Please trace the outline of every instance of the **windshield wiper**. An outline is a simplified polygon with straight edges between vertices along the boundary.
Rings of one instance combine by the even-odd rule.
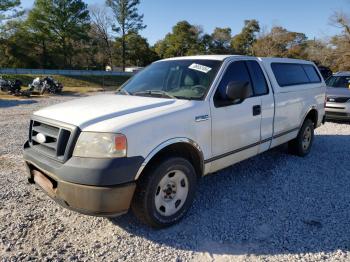
[[[178,98],[174,96],[165,91],[159,90],[146,90],[144,91],[139,91],[132,94],[133,95],[148,95],[150,96],[155,95],[159,95],[157,96],[161,95],[162,97],[166,97],[174,99]]]
[[[120,89],[117,93],[128,95],[131,95],[129,92],[124,89]]]

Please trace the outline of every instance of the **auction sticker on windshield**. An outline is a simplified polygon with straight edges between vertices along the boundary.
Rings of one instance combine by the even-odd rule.
[[[189,68],[195,70],[205,73],[208,73],[212,68],[202,65],[194,63],[190,65]]]

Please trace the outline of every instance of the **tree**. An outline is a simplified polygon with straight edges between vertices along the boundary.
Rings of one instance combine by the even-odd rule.
[[[12,21],[9,25],[11,29],[11,33],[6,40],[6,44],[3,49],[4,53],[6,54],[3,59],[0,60],[0,66],[8,67],[25,68],[37,68],[40,64],[40,60],[35,49],[34,39],[32,35],[28,33],[27,29],[25,25],[22,21]]]
[[[18,9],[21,3],[21,1],[19,0],[0,0],[0,24],[4,20],[10,19],[18,16],[23,13]]]
[[[8,32],[9,30],[8,23],[5,22],[7,22],[11,19],[19,16],[21,13],[19,9],[20,4],[20,0],[0,0],[0,65],[3,66],[7,66],[9,61],[9,55],[7,51],[10,48],[8,39],[10,35]]]
[[[342,33],[331,38],[330,43],[333,53],[333,60],[334,64],[332,69],[340,71],[346,71],[350,70],[350,16],[342,12],[335,12],[330,18],[331,24],[336,27],[342,29]]]
[[[346,14],[342,12],[336,12],[330,17],[330,21],[333,26],[343,29],[343,34],[348,40],[350,43],[350,17]]]
[[[141,16],[138,12],[138,5],[140,4],[140,0],[106,0],[106,4],[112,9],[113,13],[118,25],[114,25],[113,29],[121,35],[122,49],[122,65],[123,71],[125,71],[126,57],[126,51],[127,47],[126,42],[126,35],[130,32],[139,32],[147,27],[143,24],[143,13]]]
[[[167,34],[163,40],[158,41],[155,45],[155,50],[160,57],[163,58],[178,56],[194,55],[199,54],[204,52],[204,48],[201,42],[201,38],[202,30],[200,27],[192,25],[186,21],[180,21],[173,27],[172,32]]]
[[[151,49],[146,39],[142,37],[142,36],[135,32],[129,32],[125,37],[125,42],[128,47],[126,51],[126,64],[128,65],[145,66],[155,61],[158,57],[154,50]],[[116,39],[116,44],[115,42],[116,49],[115,53],[118,53],[118,50],[121,50],[122,42],[122,37]]]
[[[54,43],[57,50],[57,55],[62,54],[63,58],[62,64],[65,69],[68,66],[72,67],[72,58],[79,50],[74,50],[74,42],[79,41],[86,41],[88,38],[88,33],[90,26],[90,18],[87,6],[82,0],[36,0],[33,8],[30,12],[28,18],[28,25],[34,34],[36,34],[41,37],[47,37],[50,42]]]
[[[333,47],[334,59],[333,61],[335,65],[334,65],[333,69],[339,71],[350,71],[350,44],[347,36],[342,35],[340,36],[334,36],[331,40],[331,44]]]
[[[227,54],[231,52],[230,48],[231,34],[231,29],[229,28],[221,28],[217,27],[211,35],[212,44],[211,44],[210,48],[210,52],[216,54]]]
[[[260,30],[259,22],[256,20],[245,20],[244,22],[244,26],[241,32],[235,36],[233,38],[231,42],[231,48],[236,52],[234,53],[245,55],[251,55],[253,54],[252,49],[252,47],[256,40],[257,34]]]
[[[310,60],[314,62],[318,65],[321,65],[326,66],[331,68],[335,68],[335,66],[336,66],[334,62],[335,58],[334,55],[334,51],[328,43],[324,41],[318,40],[314,39],[316,40],[310,40],[306,42],[306,47],[305,52],[307,56],[307,60]]]
[[[279,57],[302,58],[306,57],[305,51],[307,37],[302,33],[295,32],[291,32],[281,27],[273,27],[270,32],[263,35],[259,38],[256,41],[253,45],[253,52],[255,56],[264,56]]]
[[[113,67],[113,48],[111,32],[113,22],[107,11],[105,7],[101,8],[96,6],[90,9],[91,19],[92,24],[91,27],[91,38],[93,38],[102,51],[104,57],[103,59],[107,65]]]

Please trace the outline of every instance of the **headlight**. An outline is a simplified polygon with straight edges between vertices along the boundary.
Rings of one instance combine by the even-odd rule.
[[[86,132],[82,132],[79,137],[74,150],[73,156],[80,157],[103,158],[125,157],[127,153],[127,140],[125,136],[121,134],[103,133]]]

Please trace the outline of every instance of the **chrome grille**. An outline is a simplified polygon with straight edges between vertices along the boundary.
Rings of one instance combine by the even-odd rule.
[[[339,116],[346,117],[350,117],[350,114],[342,112],[326,112],[326,116],[329,117],[335,117]]]
[[[74,129],[63,127],[49,123],[44,122],[39,120],[31,120],[29,138],[30,146],[35,149],[39,151],[43,154],[49,157],[57,160],[63,162],[69,158],[72,150],[71,150],[73,139]]]
[[[327,101],[330,102],[341,103],[345,103],[349,101],[350,99],[349,97],[327,97]]]

